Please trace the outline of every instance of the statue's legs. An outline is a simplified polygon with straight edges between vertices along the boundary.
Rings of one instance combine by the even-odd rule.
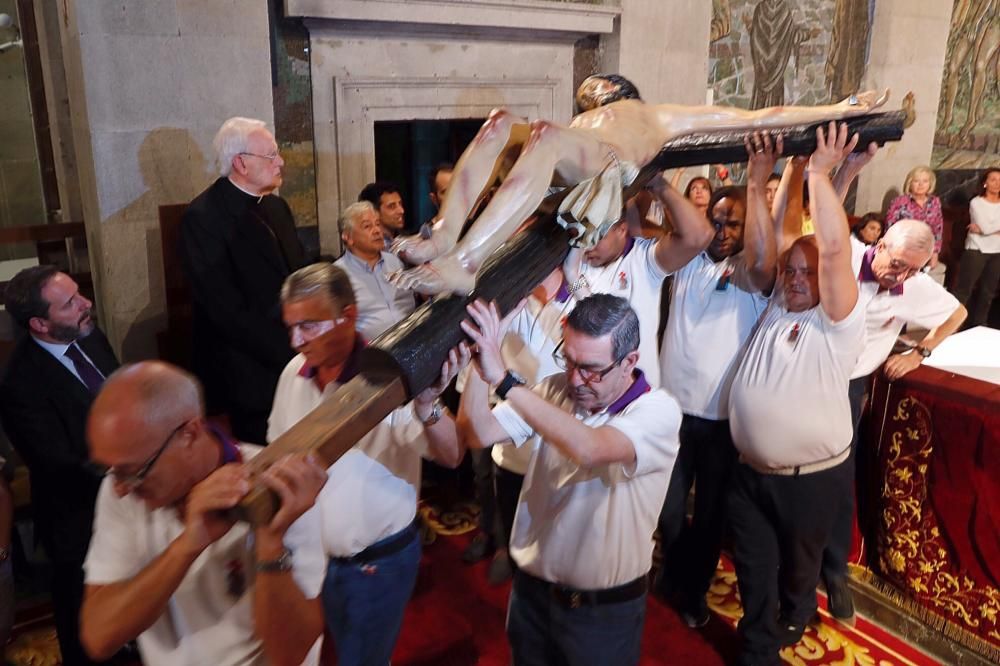
[[[513,147],[521,145],[527,140],[529,127],[525,119],[515,116],[503,109],[495,109],[490,115],[473,140],[463,153],[455,167],[452,179],[435,223],[432,236],[428,239],[417,236],[402,237],[394,245],[392,249],[410,264],[421,264],[431,260],[452,248],[473,208],[485,189],[496,179],[505,153]]]
[[[474,285],[475,273],[489,255],[512,235],[517,229],[537,208],[556,173],[568,184],[575,184],[598,175],[613,158],[610,148],[585,130],[564,128],[547,121],[536,121],[531,124],[531,134],[519,158],[489,204],[462,240],[451,251],[428,264],[397,274],[392,279],[398,285],[427,295],[449,291],[468,293]]]
[[[961,70],[972,47],[973,39],[959,39],[955,45],[951,59],[946,64],[946,77],[944,112],[941,126],[946,130],[951,125],[954,115],[954,106],[960,82]]]
[[[968,136],[972,129],[981,117],[982,111],[981,106],[988,79],[990,78],[990,63],[1000,48],[1000,22],[994,21],[989,27],[985,29],[977,42],[975,61],[973,65],[973,72],[967,119],[957,135],[963,139]]]

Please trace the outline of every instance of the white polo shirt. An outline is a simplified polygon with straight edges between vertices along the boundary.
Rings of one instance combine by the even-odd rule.
[[[667,275],[655,260],[656,239],[630,238],[622,255],[605,266],[597,267],[584,263],[580,272],[588,281],[592,293],[603,293],[622,297],[628,301],[638,316],[640,328],[639,360],[637,365],[644,373],[648,382],[654,388],[661,386],[660,369],[658,358],[657,335],[660,313],[660,298],[662,283]]]
[[[544,378],[563,371],[555,364],[552,353],[561,340],[564,323],[572,304],[551,300],[545,304],[531,296],[521,312],[514,318],[502,343],[501,352],[508,367],[521,375],[530,386],[536,384]],[[495,463],[505,470],[524,475],[527,471],[533,449],[529,446],[515,446],[511,444],[499,444],[492,447],[491,455]]]
[[[415,517],[421,474],[421,457],[428,445],[422,423],[416,418],[411,404],[395,409],[327,470],[328,480],[316,501],[321,513],[322,542],[327,554],[337,557],[349,557],[408,526]],[[329,383],[321,393],[305,363],[305,357],[299,354],[288,363],[279,379],[270,416],[267,436],[269,442],[279,437],[336,391],[356,370],[356,363],[350,359],[339,381]],[[359,343],[351,354],[354,361],[361,347]]]
[[[1000,212],[1000,203],[991,203],[981,196],[977,196],[970,201],[970,220],[978,226],[982,232],[982,234],[968,233],[965,245],[965,249],[973,249],[988,254],[1000,253]]]
[[[742,458],[756,466],[776,469],[816,463],[832,459],[846,451],[852,439],[852,424],[848,393],[849,379],[864,345],[865,305],[860,298],[851,313],[843,320],[833,323],[820,306],[798,313],[788,312],[776,296],[769,305],[751,338],[733,381],[730,399],[730,425],[735,445]]]
[[[676,398],[684,414],[715,420],[727,419],[729,389],[738,365],[737,361],[744,344],[767,305],[767,300],[753,285],[742,252],[716,262],[706,252],[702,252],[674,274],[670,311],[660,355],[661,376],[664,388]]]
[[[639,378],[619,402],[596,414],[575,412],[564,374],[548,377],[532,389],[542,398],[568,412],[593,429],[605,425],[618,429],[630,439],[636,451],[636,462],[630,465],[614,464],[585,469],[568,459],[555,446],[543,441],[506,401],[492,411],[516,445],[536,445],[524,482],[511,535],[510,553],[520,568],[541,579],[583,590],[599,590],[626,584],[650,571],[654,532],[679,446],[678,433],[681,417],[679,406],[664,390],[650,390]]]
[[[247,523],[239,522],[227,534],[211,545],[196,559],[171,597],[163,614],[137,640],[143,662],[146,666],[210,665],[215,666],[267,666],[261,642],[254,634],[253,607],[255,564],[253,532]],[[117,497],[110,476],[102,482],[97,499],[93,535],[84,566],[87,585],[106,585],[131,579],[165,551],[184,530],[184,524],[174,506],[150,511],[142,501],[130,495]],[[326,570],[326,559],[319,537],[319,513],[314,506],[291,526],[285,535],[285,544],[293,554],[293,578],[307,598],[316,598],[320,593]],[[253,457],[262,448],[241,443],[240,450],[245,460]],[[318,640],[303,664],[319,664],[319,644]]]
[[[850,379],[864,377],[875,371],[888,357],[904,325],[915,325],[929,330],[939,326],[953,314],[960,304],[956,298],[927,274],[921,272],[917,273],[892,290],[881,289],[869,266],[876,250],[874,246],[866,246],[852,236],[852,264],[854,272],[858,275],[859,299],[865,303],[866,315],[865,345]]]

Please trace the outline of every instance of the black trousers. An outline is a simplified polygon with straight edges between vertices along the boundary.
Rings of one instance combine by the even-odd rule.
[[[673,470],[659,521],[663,570],[660,586],[661,591],[671,596],[677,595],[683,608],[692,609],[701,605],[713,579],[721,551],[726,525],[726,499],[737,454],[733,444],[728,420],[711,420],[684,414],[680,430],[680,448]],[[695,488],[693,517],[689,525],[686,519],[687,499],[693,484]]]
[[[82,647],[79,635],[79,616],[83,598],[84,578],[82,563],[52,562],[51,590],[55,625],[64,666],[86,666],[97,663],[88,658]]]
[[[824,550],[822,568],[822,576],[825,581],[848,576],[848,561],[852,540],[855,509],[855,491],[846,494],[840,503],[828,544]],[[862,408],[869,391],[871,375],[851,380],[849,386],[849,397],[853,430],[853,438],[851,444],[851,450],[847,463],[850,469],[850,477],[856,481],[857,449],[859,442],[859,430]]]
[[[976,297],[964,326],[969,327],[986,324],[992,303],[1000,283],[1000,253],[983,253],[977,250],[967,249],[961,255],[958,274],[954,295],[962,304],[968,306],[975,291]]]
[[[777,621],[779,614],[790,623],[806,625],[816,612],[816,591],[824,546],[828,541],[842,498],[851,491],[851,466],[845,462],[827,470],[796,476],[761,474],[745,464],[736,464],[728,506],[733,539],[735,565],[744,614],[737,627],[743,641],[742,662],[757,664],[777,664],[780,645]]]
[[[491,539],[495,539],[497,514],[496,509],[496,497],[494,493],[493,464],[490,447],[483,449],[470,449],[470,453],[473,473],[475,496],[481,508],[478,525],[480,531]]]
[[[499,547],[508,548],[510,541],[514,519],[524,479],[523,475],[504,469],[494,463],[494,478],[498,517],[497,526],[496,542]]]

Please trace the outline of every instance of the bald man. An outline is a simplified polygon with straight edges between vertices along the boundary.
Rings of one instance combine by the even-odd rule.
[[[199,384],[190,374],[164,363],[147,362],[124,367],[109,377],[92,406],[87,431],[92,459],[109,468],[98,495],[93,537],[85,564],[86,586],[81,618],[81,642],[93,658],[107,658],[128,641],[137,640],[144,664],[262,665],[273,663],[318,664],[318,641],[323,623],[319,594],[325,569],[317,512],[310,510],[326,478],[324,470],[306,457],[284,458],[259,478],[281,497],[281,509],[269,525],[252,529],[227,517],[225,511],[235,506],[251,487],[244,462],[261,448],[236,442],[206,422]]]

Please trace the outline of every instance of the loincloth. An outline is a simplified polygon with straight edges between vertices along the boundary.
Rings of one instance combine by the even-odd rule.
[[[621,219],[623,208],[622,192],[638,176],[639,168],[630,162],[619,160],[612,151],[610,161],[599,174],[574,186],[569,194],[560,205],[557,222],[572,232],[576,230],[576,234],[571,243],[574,247],[589,249],[596,245],[606,234],[611,227]]]

